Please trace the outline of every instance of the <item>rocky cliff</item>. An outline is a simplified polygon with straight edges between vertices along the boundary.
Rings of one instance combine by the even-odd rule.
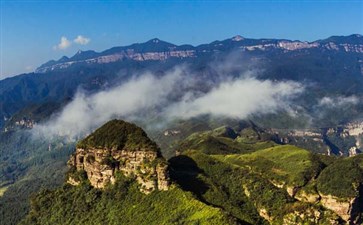
[[[203,44],[198,46],[184,45],[175,45],[155,38],[144,43],[140,43],[121,47],[115,47],[98,53],[93,51],[80,51],[71,58],[63,57],[57,61],[52,60],[42,65],[36,69],[36,73],[44,73],[56,70],[64,69],[77,64],[82,64],[87,65],[112,63],[124,60],[141,61],[164,61],[170,59],[176,59],[195,58],[202,57],[206,54],[213,52],[218,52],[226,50],[235,49],[248,52],[260,51],[269,52],[285,52],[311,50],[324,52],[328,51],[335,52],[363,53],[362,35],[356,35],[337,37],[333,37],[323,40],[319,40],[312,42],[295,41],[282,39],[251,39],[242,37],[238,35],[222,41],[216,41],[209,44]]]
[[[155,143],[150,140],[142,129],[134,125],[118,120],[114,120],[107,123],[78,144],[76,151],[68,162],[71,169],[67,182],[73,185],[78,185],[81,181],[77,175],[83,172],[84,176],[88,179],[92,186],[96,188],[103,188],[109,184],[114,184],[116,180],[116,175],[118,172],[129,177],[134,177],[140,185],[140,191],[147,194],[155,190],[168,190],[169,186],[168,169],[165,159],[161,156],[160,152]]]
[[[360,193],[359,195],[359,190],[357,190],[357,194],[355,197],[347,198],[340,198],[336,196],[330,195],[325,195],[321,193],[305,193],[303,190],[299,192],[294,197],[300,201],[307,202],[315,204],[320,204],[324,207],[334,212],[345,221],[349,224],[360,224],[361,219],[360,216],[360,210],[362,202],[362,197]]]

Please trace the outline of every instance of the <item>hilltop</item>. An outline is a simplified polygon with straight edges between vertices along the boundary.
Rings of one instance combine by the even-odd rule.
[[[158,148],[155,142],[152,141],[148,138],[146,133],[139,127],[133,124],[120,120],[112,120],[103,125],[97,129],[91,134],[82,140],[77,143],[77,148],[102,148],[119,150],[126,149],[132,151],[143,149],[147,149],[153,151],[158,151]]]
[[[104,188],[108,185],[116,182],[117,173],[121,173],[125,176],[134,176],[137,182],[141,185],[140,190],[144,193],[150,193],[155,190],[168,190],[169,186],[168,170],[166,162],[156,144],[148,138],[146,134],[140,127],[122,120],[112,120],[102,126],[77,144],[77,148],[75,153],[68,162],[70,169],[68,175],[68,183],[75,185],[80,185],[86,178],[94,188]]]

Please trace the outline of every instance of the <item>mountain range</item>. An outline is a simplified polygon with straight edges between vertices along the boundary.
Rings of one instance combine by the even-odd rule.
[[[361,205],[362,177],[363,118],[363,36],[358,34],[347,36],[333,36],[326,39],[309,42],[280,39],[252,39],[239,36],[198,46],[173,44],[157,39],[121,47],[114,47],[101,52],[79,51],[73,56],[49,61],[38,67],[34,73],[21,74],[0,81],[0,215],[0,224],[47,224],[69,224],[73,214],[75,223],[102,223],[117,224],[117,214],[125,214],[123,222],[129,224],[178,224],[179,220],[187,224],[295,224],[360,224],[362,217]],[[206,113],[188,117],[166,118],[171,109],[182,111],[182,107],[191,102],[192,109],[198,107],[194,100],[202,101],[223,91],[224,101],[239,105],[232,98],[240,88],[235,82],[250,90],[239,98],[253,99],[259,93],[295,93],[284,97],[260,98],[248,104],[257,106],[253,112],[241,117]],[[56,136],[38,138],[35,128],[59,129],[51,123],[68,111],[67,118],[77,115],[76,109],[86,113],[64,126],[66,130],[96,121],[95,125],[73,137]],[[130,110],[132,115],[125,118],[116,110],[132,108],[134,104],[147,105],[152,105],[144,110]],[[94,132],[95,129],[110,119],[127,119],[141,127],[114,120]],[[179,200],[173,209],[177,217],[167,213],[164,203],[172,204],[175,199]],[[206,111],[215,108],[229,112],[213,102],[219,98],[211,98]],[[149,155],[144,163],[134,159],[135,150],[142,157]],[[126,97],[126,105],[120,105],[120,96]],[[144,153],[145,148],[152,146],[153,153]],[[139,164],[137,168],[130,167],[129,160]],[[137,102],[132,102],[139,92],[143,94]],[[134,206],[142,200],[147,203],[142,206]],[[135,82],[144,86],[126,86]],[[91,114],[97,105],[99,114]],[[134,179],[129,179],[128,172],[135,175]],[[122,95],[123,86],[129,95]],[[248,86],[250,82],[264,85]],[[109,93],[116,93],[109,101]],[[106,187],[105,191],[99,190],[98,186]],[[166,164],[170,175],[165,174]],[[91,119],[85,115],[97,115]]]
[[[327,51],[339,52],[340,51],[354,53],[363,53],[363,36],[356,34],[348,36],[333,36],[329,38],[312,42],[295,41],[282,39],[249,39],[238,35],[232,38],[221,41],[215,41],[209,44],[204,44],[196,46],[188,45],[175,45],[155,38],[143,43],[139,43],[121,47],[114,47],[101,52],[89,51],[79,51],[73,56],[69,58],[64,56],[57,61],[51,60],[36,69],[37,74],[67,68],[73,65],[82,64],[105,64],[125,60],[146,61],[151,60],[162,61],[174,58],[178,59],[189,58],[197,58],[217,52],[224,52],[237,49],[242,51],[251,52],[256,52],[273,53],[277,54],[298,51],[318,51],[322,52]]]
[[[262,79],[279,80],[290,80],[309,83],[309,96],[303,103],[311,102],[311,97],[321,97],[325,95],[339,95],[348,96],[353,94],[360,95],[363,90],[363,37],[359,34],[347,36],[333,36],[329,38],[312,42],[305,42],[280,39],[250,39],[237,36],[221,41],[215,41],[209,44],[203,44],[195,47],[190,45],[176,45],[156,39],[143,43],[122,47],[114,47],[99,53],[92,51],[81,51],[69,58],[65,56],[56,61],[52,60],[38,67],[35,73],[23,74],[5,79],[0,81],[0,127],[4,127],[6,122],[17,113],[28,108],[45,104],[61,105],[73,98],[79,87],[86,91],[95,92],[123,82],[131,77],[146,72],[150,72],[160,76],[176,66],[185,65],[203,82],[216,79],[222,72],[224,76],[238,76],[250,69],[259,71],[258,77]],[[226,64],[224,71],[218,71],[215,65]],[[306,104],[306,108],[312,109],[312,105]]]

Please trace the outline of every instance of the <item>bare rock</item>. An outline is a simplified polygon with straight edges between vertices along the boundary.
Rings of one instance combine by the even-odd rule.
[[[126,176],[136,176],[136,180],[140,185],[140,191],[146,193],[150,193],[155,190],[168,190],[169,186],[168,168],[164,159],[158,156],[158,153],[154,151],[142,150],[138,151],[118,150],[94,149],[84,149],[78,148],[68,163],[71,166],[75,167],[77,171],[83,170],[87,173],[87,177],[93,187],[98,188],[103,188],[108,184],[114,184],[116,180],[115,176],[115,172],[120,171]],[[77,185],[80,183],[77,182],[70,176],[67,182],[73,185]]]

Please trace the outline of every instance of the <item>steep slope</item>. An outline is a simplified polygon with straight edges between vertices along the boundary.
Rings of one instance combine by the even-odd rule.
[[[81,182],[80,176],[84,173],[93,187],[99,188],[103,188],[110,183],[113,184],[116,182],[116,173],[121,172],[126,176],[135,176],[137,182],[141,185],[140,190],[144,193],[150,193],[155,190],[168,190],[169,184],[165,159],[161,157],[160,151],[155,143],[149,139],[144,131],[140,128],[133,124],[128,123],[121,120],[112,120],[103,125],[87,137],[78,143],[76,151],[69,161],[70,168],[68,183],[78,186]]]
[[[202,200],[208,203],[222,208],[236,217],[254,224],[262,224],[259,215],[272,224],[360,224],[362,220],[362,177],[361,156],[357,156],[346,159],[342,159],[326,156],[313,154],[306,150],[288,145],[282,145],[247,153],[232,154],[225,151],[225,147],[221,148],[219,154],[215,147],[211,156],[202,148],[195,150],[187,150],[169,160],[172,171],[171,177],[184,189],[193,192]],[[233,150],[233,144],[229,148]]]
[[[194,198],[192,194],[186,192],[168,182],[168,177],[166,172],[167,166],[165,160],[161,157],[157,145],[149,139],[141,128],[120,120],[114,120],[107,123],[83,140],[78,143],[78,147],[75,153],[71,158],[70,163],[71,168],[68,174],[68,183],[53,191],[44,190],[31,200],[31,213],[19,224],[237,224],[236,220],[226,214],[220,209],[205,204]],[[165,181],[160,189],[159,179]],[[145,185],[151,183],[152,187]]]

